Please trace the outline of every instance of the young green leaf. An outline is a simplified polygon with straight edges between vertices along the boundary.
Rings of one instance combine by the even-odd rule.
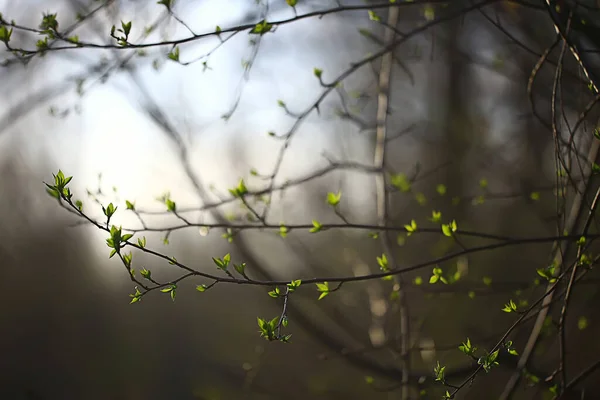
[[[241,275],[245,277],[246,277],[245,271],[246,263],[243,263],[239,264],[239,265],[234,263],[234,269]]]
[[[515,302],[511,299],[507,304],[505,304],[503,309],[501,310],[507,313],[516,312],[517,310],[517,306]]]
[[[454,220],[448,224],[442,224],[442,231],[444,235],[448,237],[452,237],[457,228],[456,220],[455,222]]]
[[[206,291],[208,287],[206,287],[208,286],[203,284],[201,285],[196,286],[196,290],[200,292],[202,292]]]
[[[377,262],[380,267],[381,270],[385,272],[389,271],[387,258],[385,254],[381,254],[383,255],[381,257],[377,257]]]
[[[131,30],[132,24],[132,22],[130,21],[126,23],[122,21],[121,20],[121,24],[122,30],[126,37],[128,36]]]
[[[10,40],[11,36],[13,32],[13,28],[9,29],[4,25],[0,25],[0,41],[4,42],[7,45]]]
[[[504,346],[509,354],[516,356],[518,355],[518,352],[514,349],[512,348],[513,342],[509,340],[504,345]]]
[[[401,191],[406,193],[410,191],[411,189],[411,184],[406,175],[401,173],[402,174],[392,174],[390,177],[390,182],[392,186]]]
[[[378,22],[381,20],[379,16],[373,11],[372,10],[368,10],[369,19],[373,21]]]
[[[250,34],[264,35],[265,34],[272,31],[273,27],[273,25],[266,22],[266,20],[262,20],[262,21],[258,23],[254,26],[250,32]]]
[[[140,272],[143,278],[150,280],[151,278],[151,271],[146,269],[147,268],[142,268],[142,270]]]
[[[213,261],[216,265],[218,269],[220,269],[224,271],[227,269],[228,264],[229,263],[220,258],[218,258],[212,257]]]
[[[485,372],[489,372],[494,365],[498,365],[498,363],[496,360],[498,356],[499,352],[499,350],[497,350],[492,353],[481,357],[478,360],[478,364],[482,366],[485,371]]]
[[[459,346],[459,350],[465,354],[469,356],[473,356],[477,348],[473,346],[472,345],[469,338],[467,338],[466,342],[463,342],[462,345]]]
[[[248,193],[248,190],[245,184],[243,179],[240,179],[240,180],[237,186],[233,189],[229,189],[229,192],[235,197],[242,197]]]
[[[116,207],[112,204],[114,203],[109,203],[109,204],[106,208],[103,206],[102,205],[103,213],[104,213],[106,217],[110,219],[114,214],[116,211],[118,207]]]
[[[287,284],[287,289],[288,287],[289,292],[292,292],[298,288],[299,288],[302,282],[301,280],[295,280]]]
[[[129,268],[131,267],[132,259],[133,256],[131,252],[130,253],[122,255],[122,261],[125,265],[125,266]]]
[[[322,230],[322,225],[319,221],[315,220],[312,220],[313,227],[309,230],[310,233],[314,233],[318,232]]]
[[[169,59],[176,62],[179,62],[180,58],[180,50],[178,46],[176,46],[169,52],[168,57]]]
[[[440,381],[438,382],[444,383],[445,381],[445,371],[446,367],[440,365],[439,361],[437,361],[437,363],[435,367],[434,366],[434,371],[435,381]]]
[[[420,192],[419,192],[415,194],[415,198],[419,205],[423,206],[427,204],[427,200],[424,194]]]
[[[424,7],[424,18],[428,21],[433,21],[435,18],[435,10],[433,6],[429,4],[426,4]]]
[[[342,194],[341,191],[337,193],[329,192],[327,195],[327,203],[332,206],[334,207],[338,205],[340,203]]]
[[[330,291],[328,282],[323,282],[321,283],[316,283],[317,289],[321,293],[318,299],[319,300],[323,299],[325,297],[329,294]]]
[[[289,227],[288,229],[285,225],[281,224],[280,227],[279,231],[279,235],[283,238],[285,238],[287,235],[289,231]]]
[[[441,217],[442,215],[440,211],[433,210],[432,212],[432,216],[429,220],[434,223],[438,223],[441,221]]]
[[[417,224],[415,220],[411,220],[410,224],[408,224],[404,225],[404,227],[407,232],[407,236],[411,236],[412,234],[413,233],[417,231]]]

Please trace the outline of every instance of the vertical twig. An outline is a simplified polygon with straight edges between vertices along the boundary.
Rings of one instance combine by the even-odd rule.
[[[385,173],[383,168],[385,161],[385,148],[387,132],[387,118],[389,106],[391,72],[393,64],[393,49],[382,57],[381,66],[379,74],[379,88],[377,111],[376,141],[374,155],[374,166],[380,170],[375,179],[376,189],[376,205],[378,225],[386,227],[388,220],[387,194],[385,183]],[[401,380],[401,400],[409,399],[409,319],[405,296],[402,285],[402,276],[394,275],[399,295],[398,300],[399,304],[401,364],[402,375]],[[384,35],[384,46],[389,46],[395,39],[396,33],[395,29],[398,23],[399,13],[399,7],[390,7],[387,24],[387,28]],[[397,268],[391,247],[389,232],[385,231],[380,235],[384,251],[393,269]]]

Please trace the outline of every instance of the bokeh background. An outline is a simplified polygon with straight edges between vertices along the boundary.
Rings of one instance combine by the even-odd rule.
[[[183,282],[174,301],[156,292],[129,306],[133,285],[119,260],[107,258],[106,234],[75,219],[46,194],[44,185],[59,168],[73,178],[71,187],[92,217],[101,218],[102,210],[93,198],[120,206],[114,222],[135,227],[138,219],[125,212],[125,200],[135,201],[137,208],[157,213],[145,216],[154,226],[165,227],[178,223],[155,198],[168,191],[180,208],[193,208],[228,197],[228,190],[243,177],[252,191],[267,185],[249,170],[270,174],[282,143],[267,133],[285,134],[295,121],[276,103],[281,98],[292,112],[307,110],[323,90],[312,71],[319,67],[328,83],[355,62],[378,50],[383,29],[362,10],[304,19],[281,26],[252,45],[247,31],[238,34],[205,59],[183,66],[167,59],[168,47],[146,48],[143,55],[131,50],[81,49],[49,53],[26,64],[9,61],[0,70],[0,399],[399,399],[398,306],[390,297],[394,283],[379,280],[352,284],[318,302],[315,288],[302,288],[291,299],[289,314],[293,344],[269,343],[257,335],[256,316],[273,317],[282,309],[262,288],[219,285],[204,293],[195,292],[195,280]],[[414,180],[411,191],[392,194],[389,224],[400,226],[414,219],[425,226],[433,209],[458,222],[461,229],[518,237],[553,236],[556,230],[554,140],[550,131],[532,113],[531,98],[542,120],[550,121],[550,99],[560,45],[540,70],[530,97],[526,88],[536,62],[556,37],[551,21],[537,10],[505,0],[419,33],[396,50],[392,81],[386,168]],[[467,255],[442,266],[448,271],[461,271],[461,280],[454,285],[415,285],[415,278],[429,279],[430,269],[405,275],[411,330],[411,394],[416,398],[439,398],[444,390],[431,382],[436,359],[448,366],[448,379],[464,380],[474,364],[456,349],[467,336],[481,348],[491,348],[515,319],[500,310],[509,298],[534,301],[545,287],[532,285],[537,270],[551,262],[551,242]],[[274,231],[243,231],[229,244],[217,228],[207,233],[193,227],[170,234],[168,246],[162,233],[146,234],[151,247],[193,267],[214,273],[211,258],[231,253],[234,260],[247,262],[250,275],[275,279],[360,275],[377,271],[376,256],[382,255],[381,244],[360,230],[335,230],[314,235],[295,231],[283,239]],[[277,184],[304,177],[336,160],[370,165],[373,161],[378,61],[355,72],[303,122],[286,152]],[[75,31],[82,40],[108,44],[111,25],[133,20],[133,38],[156,26],[145,42],[184,37],[191,33],[155,2],[135,1],[0,1],[2,18],[36,28],[45,12],[57,13],[60,26],[70,26],[79,14],[103,7]],[[343,191],[342,213],[355,224],[376,223],[374,176],[358,169],[338,170],[273,195],[270,217],[274,223],[341,222],[324,200],[327,192]],[[295,12],[283,1],[256,1],[178,0],[173,10],[195,33],[257,22],[266,11],[270,21],[292,18]],[[580,370],[598,357],[598,287],[593,279],[578,288],[568,328],[570,371]],[[407,266],[450,252],[455,246],[440,234],[400,237],[393,250],[400,264]],[[561,108],[565,123],[575,120],[592,96],[574,60],[564,59]],[[472,2],[456,1],[446,4],[417,4],[402,8],[398,30],[407,33],[429,21],[455,14]],[[480,399],[501,391],[517,361],[506,357],[492,373],[477,378],[461,398]],[[558,357],[555,331],[550,321],[528,369],[543,378],[550,375]],[[237,202],[206,212],[185,214],[200,224],[244,216]],[[212,37],[180,46],[182,61],[192,61],[213,50],[220,40]],[[136,252],[135,263],[162,277],[176,276],[172,266]],[[575,144],[586,153],[598,113],[593,109],[586,117]],[[528,388],[524,381],[513,398],[547,398],[549,382]],[[298,14],[334,7],[334,1],[299,1]],[[35,35],[15,31],[12,45],[35,46]],[[518,351],[525,345],[532,320],[512,338]],[[483,245],[483,239],[465,238],[465,246]],[[443,196],[436,189],[441,183],[448,189]]]

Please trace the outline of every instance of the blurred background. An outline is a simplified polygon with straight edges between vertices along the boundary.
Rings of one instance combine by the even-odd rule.
[[[319,302],[314,287],[301,288],[289,300],[291,344],[266,342],[257,333],[256,316],[270,319],[281,312],[281,303],[270,298],[265,287],[219,285],[201,294],[194,289],[205,280],[182,281],[175,300],[155,291],[129,306],[133,285],[119,260],[108,258],[107,234],[67,213],[44,190],[59,168],[73,178],[71,188],[89,215],[102,221],[101,203],[119,205],[113,223],[140,229],[138,217],[125,211],[125,200],[133,201],[149,226],[167,229],[182,222],[168,213],[159,198],[167,192],[193,223],[243,223],[247,211],[239,201],[201,211],[194,210],[230,197],[229,191],[242,177],[251,191],[265,190],[284,141],[273,136],[285,135],[325,91],[312,69],[321,69],[323,82],[332,82],[353,64],[381,49],[384,27],[363,9],[294,20],[261,37],[242,31],[224,42],[213,36],[180,45],[180,64],[168,59],[169,45],[136,50],[88,48],[52,52],[21,62],[5,50],[0,61],[0,254],[0,399],[400,399],[399,308],[394,281],[351,282]],[[587,80],[568,51],[562,58],[552,21],[541,9],[503,0],[474,10],[471,1],[401,5],[398,32],[421,31],[396,48],[392,73],[385,169],[404,176],[410,187],[390,194],[389,225],[402,227],[413,219],[421,226],[436,227],[427,220],[434,209],[442,212],[444,221],[456,220],[461,230],[520,238],[553,236],[571,208],[572,196],[560,207],[556,207],[555,138],[549,128],[557,63],[561,65],[559,139],[573,142],[574,160],[585,159],[597,118]],[[439,398],[446,390],[432,379],[436,360],[447,366],[447,379],[458,385],[477,367],[456,348],[468,337],[482,350],[492,348],[517,317],[500,310],[512,298],[523,308],[538,299],[546,286],[535,271],[552,263],[551,240],[457,257],[439,266],[459,280],[449,285],[428,285],[432,267],[402,275],[410,325],[410,398]],[[248,274],[261,280],[363,275],[377,272],[382,243],[358,229],[330,230],[314,235],[298,230],[283,238],[274,230],[243,230],[230,243],[222,237],[223,229],[202,230],[195,226],[174,232],[145,232],[150,247],[196,269],[214,273],[212,258],[231,253],[234,262],[246,262]],[[60,30],[82,21],[73,32],[84,42],[111,43],[110,26],[133,20],[131,40],[149,43],[269,20],[278,21],[338,6],[334,1],[299,1],[295,10],[281,0],[177,0],[169,13],[163,5],[144,1],[0,1],[3,20],[38,29],[43,13],[56,13]],[[337,162],[373,165],[379,59],[353,72],[302,120],[285,151],[275,187],[300,180]],[[274,193],[268,220],[275,224],[343,223],[325,201],[328,192],[343,192],[340,213],[354,224],[377,225],[374,175],[363,168],[333,168],[315,178]],[[598,358],[598,286],[592,270],[577,288],[567,325],[570,378]],[[556,329],[560,308],[552,308],[527,370],[541,380],[523,379],[512,396],[517,399],[549,398],[558,356]],[[411,266],[461,249],[441,234],[408,235],[394,232],[393,254],[400,266]],[[499,368],[477,377],[459,398],[497,398],[515,369],[518,358],[502,357]],[[179,276],[171,264],[135,252],[134,268],[146,268],[165,281]],[[10,45],[32,50],[40,35],[15,28]],[[530,319],[511,337],[518,352],[525,346],[535,319]],[[490,243],[481,237],[463,237],[461,245],[472,247]],[[547,48],[552,51],[532,82],[532,72]],[[576,181],[587,175],[581,165],[569,172]],[[577,133],[570,135],[570,127],[586,109]],[[373,8],[383,21],[387,20],[386,8]],[[362,6],[365,2],[347,1],[343,6]],[[596,391],[588,380],[588,394]]]

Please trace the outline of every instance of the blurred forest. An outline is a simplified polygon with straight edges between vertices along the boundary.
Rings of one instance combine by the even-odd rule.
[[[598,123],[600,2],[567,0],[342,1],[326,0],[168,0],[147,2],[136,0],[0,0],[0,253],[0,399],[440,399],[446,394],[462,399],[595,399],[600,391],[599,290],[596,205],[599,196]],[[109,222],[146,239],[149,252],[133,249],[135,278],[146,268],[160,284],[130,305],[136,285],[118,256],[109,259],[104,209],[111,203],[119,208]],[[310,281],[276,300],[267,294],[278,285],[229,282],[212,260],[229,253],[254,282]],[[59,205],[45,190],[59,169],[73,178],[70,187],[89,222],[63,199]],[[257,317],[269,320],[283,313],[289,322],[290,343],[261,339]],[[321,299],[314,282],[328,281],[331,292]],[[499,349],[498,357],[489,372],[482,369],[487,356]],[[173,301],[166,290],[177,281],[177,294]],[[224,277],[215,284],[197,272]],[[467,338],[478,351],[464,355]],[[185,279],[179,263],[196,271]],[[248,192],[235,197],[241,178]],[[315,221],[327,228],[311,234]],[[177,258],[177,266],[156,254]]]

